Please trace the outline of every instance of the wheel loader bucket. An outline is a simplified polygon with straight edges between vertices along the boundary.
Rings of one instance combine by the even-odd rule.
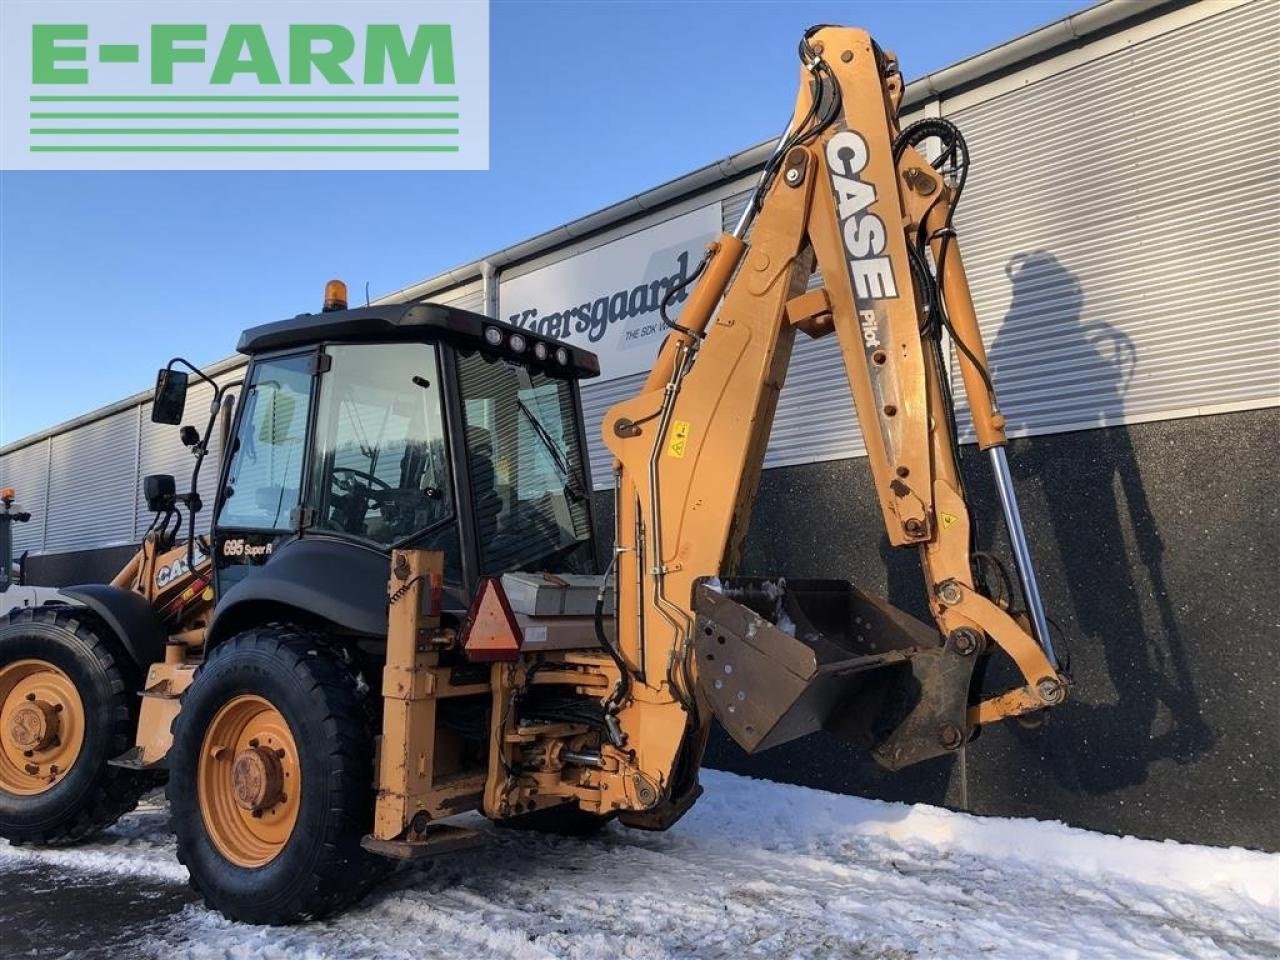
[[[720,581],[709,577],[695,583],[696,649],[702,691],[725,730],[747,752],[757,752],[822,729],[867,746],[879,764],[894,770],[959,749],[967,736],[966,715],[976,652],[961,655],[932,628],[845,581],[741,578]]]

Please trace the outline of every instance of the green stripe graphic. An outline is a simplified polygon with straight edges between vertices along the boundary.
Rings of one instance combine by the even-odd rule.
[[[32,145],[29,152],[189,152],[193,153],[210,152],[258,152],[269,153],[294,152],[298,153],[317,152],[459,152],[460,148],[455,145],[221,145]]]
[[[393,119],[459,119],[459,114],[455,112],[334,112],[312,111],[288,112],[260,111],[226,112],[53,112],[36,111],[29,114],[31,119],[257,119],[368,119],[372,120]]]
[[[163,136],[172,134],[181,135],[342,135],[451,135],[460,132],[455,128],[203,128],[30,128],[29,133],[37,135],[142,135]]]

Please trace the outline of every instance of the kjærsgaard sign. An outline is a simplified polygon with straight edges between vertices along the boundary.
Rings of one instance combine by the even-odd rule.
[[[650,369],[668,329],[661,321],[660,306],[667,293],[690,278],[710,241],[720,234],[722,226],[720,203],[715,203],[534,271],[499,283],[500,316],[513,324],[590,350],[599,356],[602,380],[616,378]],[[693,287],[691,283],[673,296],[666,312],[674,321]]]
[[[488,0],[310,0],[306,3],[235,0],[200,3],[189,0],[1,0],[0,5],[0,167],[7,169],[488,169]]]

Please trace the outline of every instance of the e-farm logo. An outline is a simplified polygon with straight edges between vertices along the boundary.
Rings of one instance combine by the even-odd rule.
[[[328,0],[257,2],[242,0],[3,0],[0,4],[0,165],[8,169],[485,169],[488,165],[488,6],[486,0]]]

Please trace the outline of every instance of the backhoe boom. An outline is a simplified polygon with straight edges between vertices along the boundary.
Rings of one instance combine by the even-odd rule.
[[[956,749],[982,724],[1060,703],[1068,686],[1052,652],[1003,454],[1005,435],[951,219],[969,160],[962,136],[945,120],[898,128],[902,82],[895,60],[861,30],[825,27],[810,31],[801,46],[801,82],[794,115],[737,228],[710,245],[701,275],[640,394],[609,409],[601,430],[616,463],[617,650],[633,674],[628,695],[615,709],[633,771],[660,785],[664,803],[676,806],[690,790],[712,713],[748,748],[825,727],[860,737],[892,768]],[[821,587],[789,592],[785,583],[702,583],[735,571],[796,329],[812,337],[837,336],[889,542],[920,551],[936,633],[874,598]],[[942,361],[944,330],[954,345],[980,448],[992,451],[1029,612],[1027,624],[985,594],[973,568],[970,516],[959,466],[949,375]],[[1025,683],[998,697],[970,703],[969,676],[990,641],[1013,659]],[[728,625],[716,592],[748,610]],[[942,143],[933,164],[918,149],[931,137]],[[778,694],[783,674],[803,680],[797,692]],[[805,290],[816,266],[823,286]],[[837,609],[851,616],[843,625],[830,619]],[[882,635],[860,628],[875,618]]]

